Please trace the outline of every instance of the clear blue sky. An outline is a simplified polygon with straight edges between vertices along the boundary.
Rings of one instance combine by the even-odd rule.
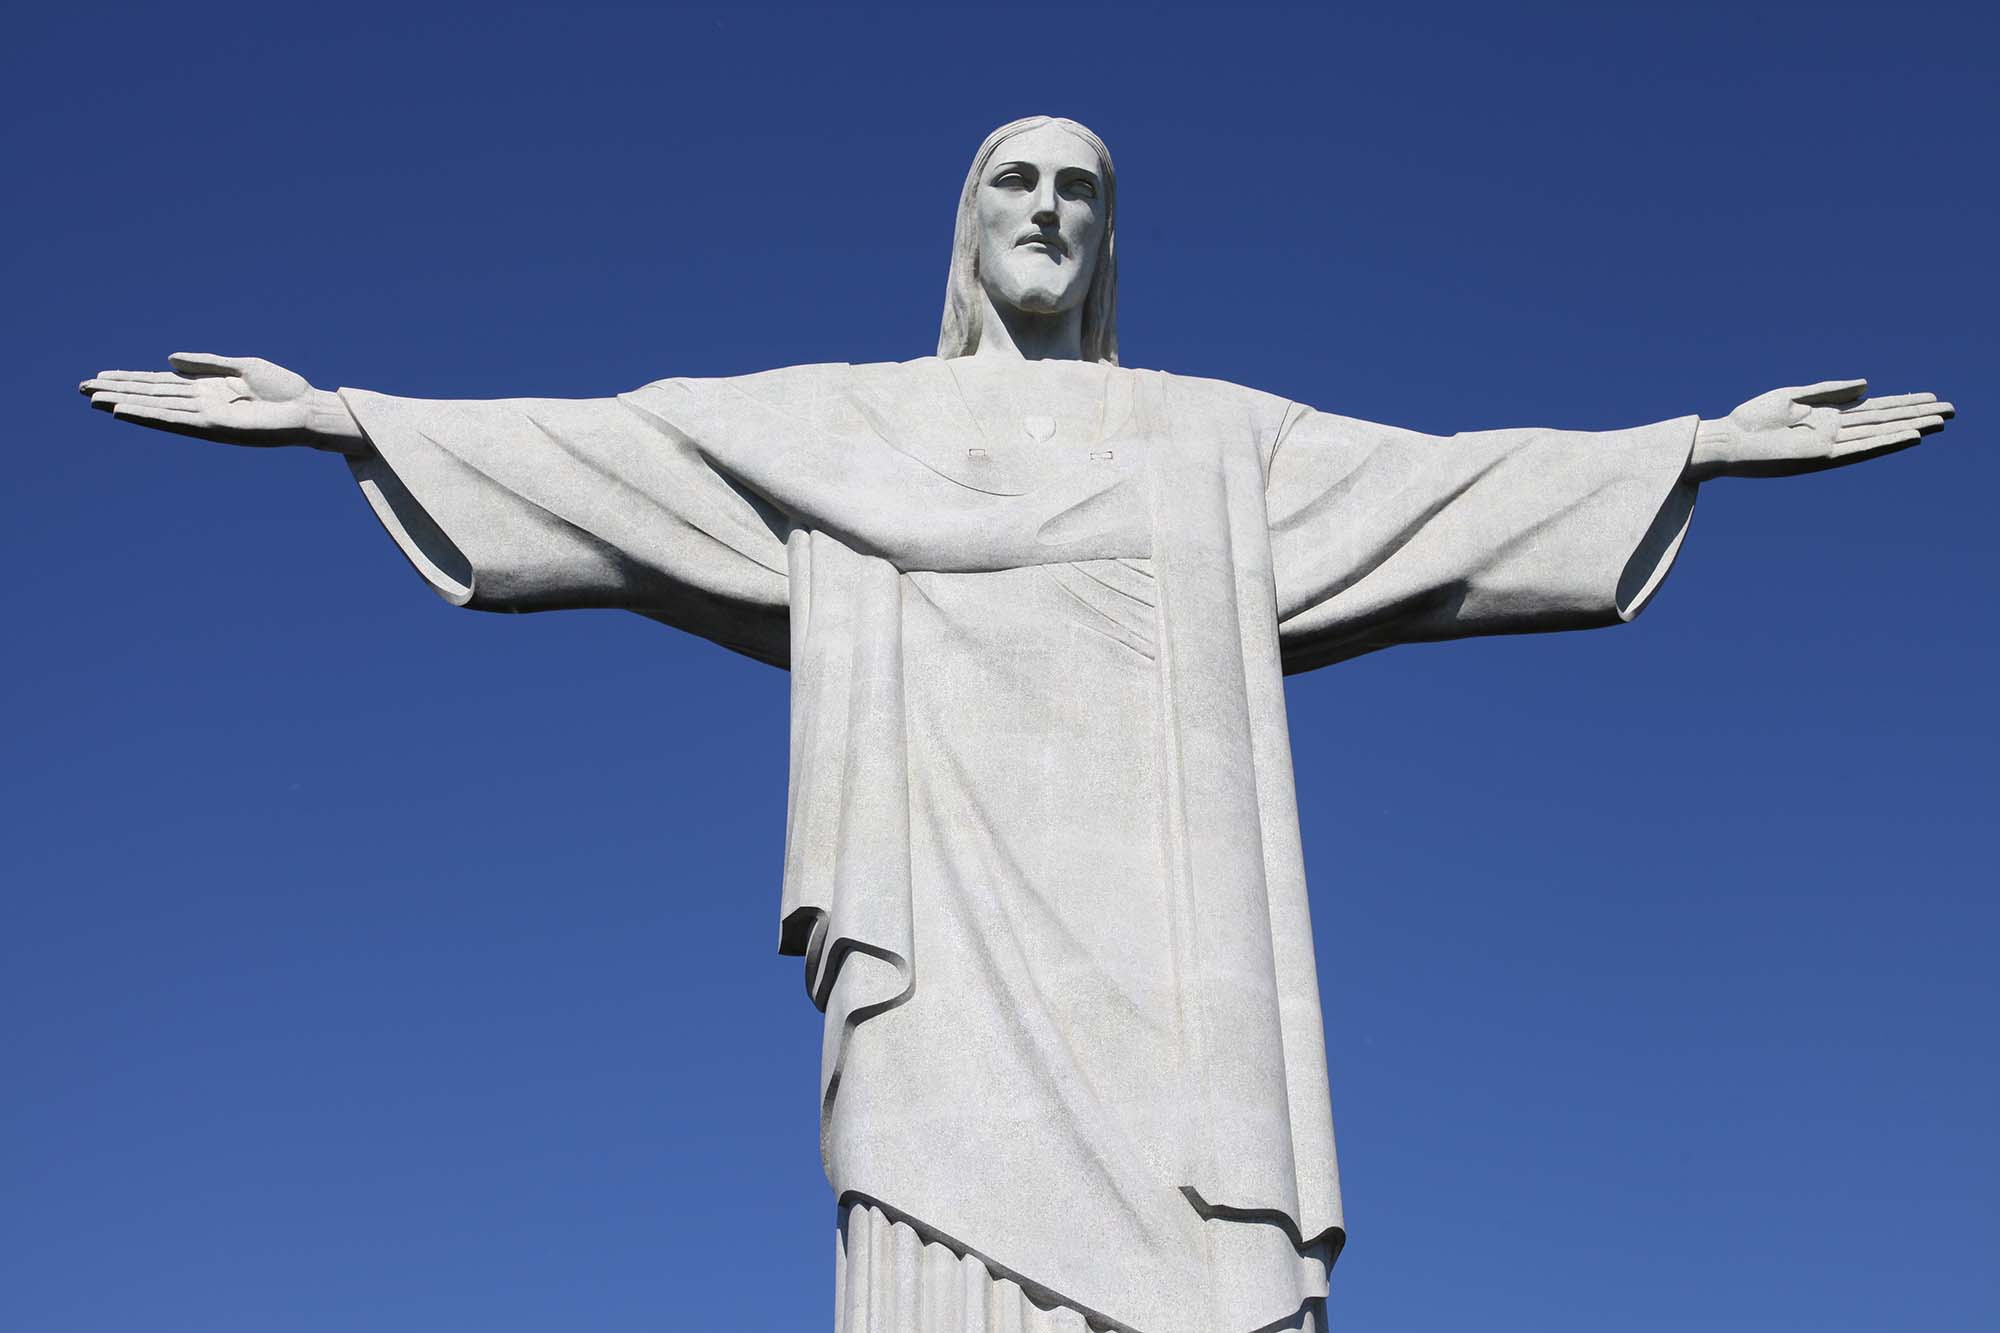
[[[264,355],[332,384],[427,396],[603,395],[663,376],[925,355],[936,337],[955,189],[983,132],[1031,110],[1083,118],[1108,138],[1121,166],[1122,338],[1127,363],[1232,379],[1345,413],[1438,431],[1529,423],[1599,428],[1726,409],[1763,388],[1851,374],[1954,398],[1960,421],[1924,449],[1841,473],[1709,487],[1677,572],[1637,624],[1591,634],[1395,649],[1289,686],[1352,1240],[1335,1276],[1335,1326],[1358,1331],[1989,1330],[2000,1325],[1995,826],[1996,350],[2000,21],[1991,6],[1682,4],[1311,9],[873,11],[17,6],[0,57],[7,173],[8,640],[0,866],[0,1328],[21,1333],[478,1333],[830,1327],[833,1213],[815,1150],[818,1020],[777,940],[786,677],[635,617],[602,612],[506,619],[450,610],[403,564],[332,457],[242,452],[116,425],[73,394],[84,375],[192,349]]]

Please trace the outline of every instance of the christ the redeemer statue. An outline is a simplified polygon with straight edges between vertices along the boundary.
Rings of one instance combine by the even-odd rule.
[[[318,388],[263,359],[177,354],[171,372],[104,372],[81,388],[120,419],[232,444],[312,446],[344,453],[374,513],[425,579],[452,604],[497,611],[624,607],[791,671],[790,793],[780,938],[825,1016],[820,1142],[841,1215],[836,1328],[846,1333],[1111,1329],[1197,1333],[1322,1329],[1329,1271],[1344,1237],[1282,678],[1397,643],[1619,624],[1638,613],[1675,559],[1702,480],[1808,472],[1912,446],[1953,413],[1927,393],[1868,399],[1858,379],[1772,391],[1715,420],[1679,419],[1604,433],[1521,428],[1437,437],[1330,414],[1229,383],[1128,369],[1116,360],[1116,179],[1104,143],[1074,121],[1034,116],[989,135],[963,183],[937,356],[896,364],[799,366],[729,379],[668,379],[603,400],[426,401]]]

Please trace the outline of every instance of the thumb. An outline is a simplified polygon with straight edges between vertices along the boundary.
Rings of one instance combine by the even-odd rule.
[[[177,352],[169,356],[169,364],[178,372],[186,376],[197,377],[242,374],[247,369],[252,358],[229,357],[206,353]]]
[[[1850,402],[1861,397],[1867,391],[1867,381],[1863,379],[1821,381],[1792,391],[1793,401],[1809,406],[1829,406]]]

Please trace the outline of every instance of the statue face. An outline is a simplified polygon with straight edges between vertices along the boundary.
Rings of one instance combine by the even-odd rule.
[[[1106,220],[1098,160],[1091,146],[1057,125],[1045,125],[1009,138],[996,149],[976,191],[979,238],[978,271],[981,282],[996,306],[1038,314],[1060,314],[1081,304],[1090,288]]]

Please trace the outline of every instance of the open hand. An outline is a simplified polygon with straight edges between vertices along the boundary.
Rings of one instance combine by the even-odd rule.
[[[1866,398],[1867,382],[1856,378],[1774,390],[1743,403],[1724,420],[1700,422],[1688,469],[1695,481],[1722,475],[1747,476],[1793,475],[1858,462],[1909,447],[1942,428],[1956,410],[1927,393]]]
[[[366,451],[366,439],[337,395],[316,389],[304,377],[266,360],[178,352],[168,359],[173,371],[106,371],[78,386],[95,408],[110,411],[116,418],[162,430],[220,442],[255,447],[301,445],[350,453]]]

